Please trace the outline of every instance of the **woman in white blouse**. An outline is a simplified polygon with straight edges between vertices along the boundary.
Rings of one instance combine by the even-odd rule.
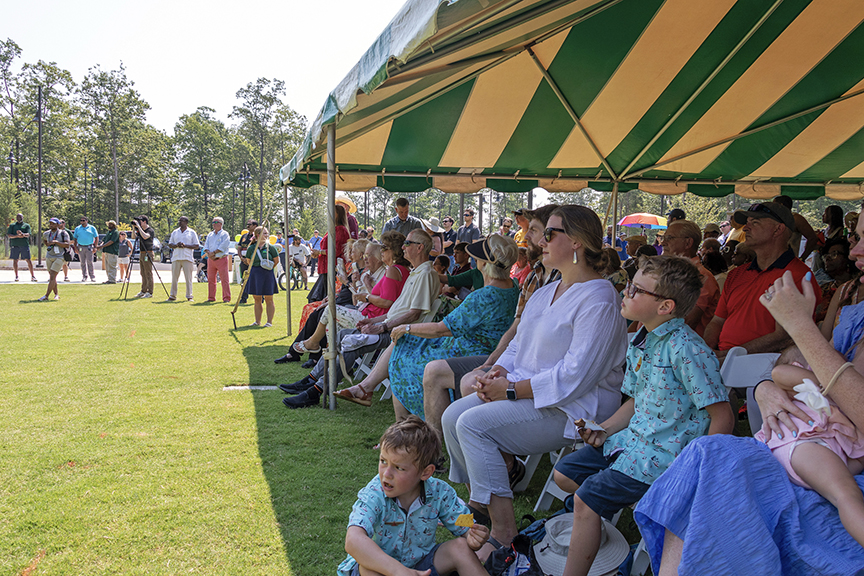
[[[620,299],[614,288],[601,274],[607,263],[602,247],[602,225],[596,214],[584,206],[568,205],[557,208],[549,218],[541,245],[544,267],[561,271],[561,279],[537,290],[528,301],[516,334],[508,348],[486,375],[477,378],[476,393],[456,401],[443,414],[442,421],[446,445],[450,456],[450,481],[470,484],[470,506],[481,513],[488,512],[492,525],[490,544],[483,548],[484,557],[499,543],[507,545],[517,533],[507,466],[502,454],[539,454],[559,449],[573,442],[575,435],[574,420],[581,418],[602,421],[615,412],[621,402],[620,390],[627,343],[625,321],[620,313]]]

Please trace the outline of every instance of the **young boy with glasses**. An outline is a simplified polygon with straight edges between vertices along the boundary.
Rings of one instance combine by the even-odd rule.
[[[691,440],[706,434],[730,434],[734,425],[733,414],[719,372],[719,364],[713,352],[683,321],[698,300],[702,283],[701,274],[688,259],[664,255],[641,259],[638,272],[626,288],[621,313],[626,319],[641,322],[643,326],[629,344],[622,393],[630,397],[611,417],[599,424],[577,421],[578,431],[586,446],[561,459],[555,468],[555,481],[565,491],[574,493],[574,524],[564,576],[587,574],[599,548],[601,531],[600,516],[610,519],[617,511],[638,501]]]

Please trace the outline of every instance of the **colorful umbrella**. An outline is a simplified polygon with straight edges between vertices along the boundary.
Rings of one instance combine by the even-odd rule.
[[[618,222],[618,226],[634,227],[638,227],[650,229],[667,229],[667,218],[648,213],[636,213],[625,216]]]

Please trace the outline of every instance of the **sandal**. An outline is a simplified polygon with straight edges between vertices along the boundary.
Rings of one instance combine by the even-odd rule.
[[[358,385],[350,388],[339,390],[334,393],[335,396],[344,400],[368,407],[370,407],[374,391],[367,391]],[[354,388],[360,388],[362,395],[360,396],[354,396],[352,389]]]
[[[491,527],[491,520],[489,516],[484,512],[470,505],[466,504],[471,514],[473,514],[475,523],[483,525],[487,527]]]
[[[298,354],[301,355],[305,353],[317,353],[321,351],[320,345],[317,349],[307,349],[305,345],[304,341],[296,341],[292,346],[293,350]]]
[[[521,461],[514,457],[512,468],[508,471],[508,475],[511,492],[518,483],[522,481],[526,473],[525,465]]]

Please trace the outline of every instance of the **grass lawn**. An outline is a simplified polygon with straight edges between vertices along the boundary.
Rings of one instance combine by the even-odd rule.
[[[290,411],[283,407],[281,391],[223,391],[223,386],[293,382],[307,373],[295,363],[277,366],[271,361],[285,353],[293,337],[286,337],[284,292],[277,296],[276,328],[246,328],[253,319],[251,301],[237,312],[239,330],[233,331],[229,304],[206,304],[206,284],[195,284],[195,303],[164,301],[164,291],[147,300],[117,300],[118,286],[60,285],[61,301],[37,302],[45,284],[0,287],[0,307],[9,314],[0,331],[0,574],[247,574],[332,575],[344,556],[345,524],[357,491],[376,474],[377,451],[371,449],[393,418],[392,404],[376,400],[371,409],[341,403],[335,412],[316,408]],[[551,466],[545,458],[528,491],[516,497],[517,518],[530,512]],[[295,330],[307,292],[292,292]]]

